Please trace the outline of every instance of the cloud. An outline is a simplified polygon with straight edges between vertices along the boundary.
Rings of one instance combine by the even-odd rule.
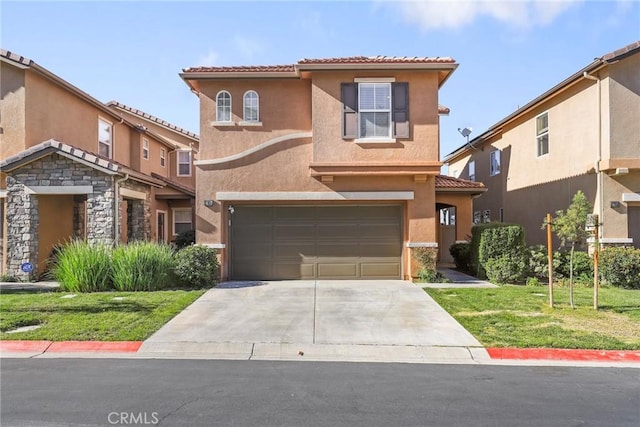
[[[236,35],[233,41],[236,48],[242,55],[245,59],[251,60],[257,55],[261,54],[264,50],[264,46],[260,42],[244,37]]]
[[[199,66],[214,66],[219,65],[219,61],[220,55],[216,52],[212,50],[209,50],[209,52],[198,59],[197,64]]]
[[[582,0],[522,0],[518,1],[464,0],[443,1],[439,0],[424,0],[422,1],[398,2],[389,3],[399,8],[406,21],[419,25],[423,30],[446,29],[458,29],[471,24],[476,20],[482,17],[489,17],[513,27],[526,29],[538,26],[547,26],[567,10],[579,4]]]

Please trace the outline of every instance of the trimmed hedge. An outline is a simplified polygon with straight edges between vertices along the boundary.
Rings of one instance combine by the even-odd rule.
[[[452,245],[449,249],[449,251],[454,260],[456,267],[458,270],[466,272],[470,271],[471,252],[471,248],[470,243],[466,242],[460,242]]]
[[[181,284],[190,287],[206,287],[215,285],[217,283],[219,268],[216,250],[205,246],[200,246],[192,245],[184,248],[175,253],[174,258],[174,273]]]
[[[525,275],[527,257],[525,249],[524,230],[520,225],[501,223],[489,223],[473,226],[472,231],[472,237],[470,250],[472,271],[477,277],[484,278],[490,276],[498,283],[513,282],[521,282]],[[488,260],[494,260],[490,264]]]
[[[600,253],[599,262],[599,274],[602,281],[613,286],[631,289],[640,289],[640,249],[616,247],[604,248]]]

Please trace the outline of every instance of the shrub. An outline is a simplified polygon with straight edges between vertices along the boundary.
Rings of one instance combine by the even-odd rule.
[[[174,273],[181,284],[192,287],[202,287],[214,285],[218,277],[219,266],[216,254],[216,250],[202,246],[191,245],[180,250],[174,254]]]
[[[62,248],[58,255],[58,260],[53,272],[53,276],[59,283],[62,290],[73,292],[92,292],[108,290],[111,286],[111,248],[103,244],[91,244],[77,240],[73,240]]]
[[[18,282],[19,280],[15,276],[8,274],[0,274],[0,282]]]
[[[437,256],[437,249],[424,247],[412,248],[412,256],[418,265],[418,269],[417,273],[419,278],[424,281],[435,281],[438,276],[436,268]]]
[[[528,256],[529,264],[528,275],[541,280],[548,280],[548,271],[547,248],[541,245],[528,247]],[[574,279],[580,283],[587,284],[593,282],[593,261],[587,252],[574,251]],[[564,279],[569,277],[570,260],[568,251],[554,251],[553,256],[553,270],[554,280]]]
[[[528,277],[526,280],[526,286],[531,287],[535,287],[542,286],[542,284],[537,277]]]
[[[495,226],[483,229],[481,234],[478,255],[479,264],[482,268],[481,274],[485,272],[491,281],[493,276],[497,283],[518,282],[522,281],[526,272],[527,265],[526,260],[526,254],[524,242],[524,231],[521,225],[497,224]],[[494,261],[489,268],[489,261],[494,260]],[[488,268],[493,270],[489,273]]]
[[[195,244],[195,230],[191,229],[193,230],[184,231],[178,234],[174,242],[175,246],[178,250],[191,245]]]
[[[515,283],[521,282],[523,279],[523,275],[526,269],[525,256],[513,255],[503,255],[496,258],[490,258],[483,264],[488,278],[492,283],[500,284]]]
[[[112,254],[112,277],[114,288],[120,291],[151,291],[165,288],[169,283],[173,262],[171,249],[168,245],[146,242],[136,242],[116,247]]]
[[[470,267],[470,254],[471,256],[470,247],[470,243],[466,242],[459,243],[455,243],[450,247],[449,251],[454,260],[457,269],[465,272],[469,271]]]
[[[609,247],[600,252],[599,274],[602,281],[613,286],[634,289],[640,289],[640,249],[613,247]]]
[[[577,283],[586,284],[593,284],[593,259],[587,252],[581,251],[574,251],[573,267],[574,279]],[[569,254],[565,253],[567,273],[565,277],[568,277],[568,272],[570,264],[569,259]]]
[[[485,272],[480,259],[480,249],[482,237],[486,230],[490,230],[495,228],[516,227],[523,230],[521,226],[517,225],[495,222],[491,222],[493,223],[479,224],[472,227],[472,232],[470,246],[470,260],[469,264],[470,268],[470,272],[478,277],[482,278],[486,276]],[[500,242],[496,242],[495,246],[498,247],[498,254],[504,253],[499,248],[501,244]],[[524,230],[522,232],[522,244],[524,244]],[[487,255],[495,257],[497,254],[485,254]]]

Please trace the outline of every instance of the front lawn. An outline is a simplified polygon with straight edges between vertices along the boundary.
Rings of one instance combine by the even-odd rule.
[[[568,306],[568,288],[554,288],[555,309],[548,306],[548,291],[546,287],[504,286],[490,289],[475,288],[467,289],[424,289],[486,347],[557,348],[630,350],[640,350],[640,291],[611,288],[600,289],[599,312],[592,309],[592,288],[575,288],[576,310]]]
[[[204,290],[187,291],[121,292],[80,293],[76,294],[64,292],[38,293],[0,293],[0,339],[4,340],[97,341],[138,341],[146,339],[177,314],[203,294]],[[41,324],[40,328],[30,331],[9,334],[5,333],[20,327]]]

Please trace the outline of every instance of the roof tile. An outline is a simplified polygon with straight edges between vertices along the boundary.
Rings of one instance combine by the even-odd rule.
[[[453,63],[456,61],[450,57],[417,57],[382,56],[357,56],[345,57],[323,58],[306,58],[299,61],[298,64],[356,64],[360,63],[364,64],[375,63],[446,63]]]
[[[116,101],[111,101],[106,104],[110,107],[115,107],[121,109],[148,120],[159,124],[175,131],[179,133],[183,134],[192,138],[199,139],[199,136],[195,133],[184,129],[164,120],[149,114],[141,110],[139,110]]]
[[[456,178],[449,176],[441,175],[437,175],[435,183],[437,189],[449,188],[474,189],[484,189],[485,187],[483,183]]]

